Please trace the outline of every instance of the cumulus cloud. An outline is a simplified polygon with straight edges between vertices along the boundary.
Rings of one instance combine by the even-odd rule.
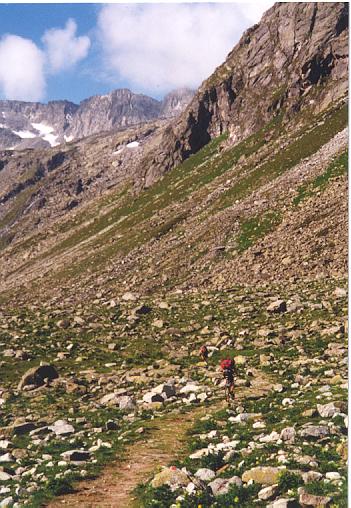
[[[72,19],[68,19],[64,28],[53,28],[46,31],[42,38],[45,47],[50,69],[54,73],[73,67],[76,63],[87,56],[90,46],[90,40],[88,36],[76,36],[77,26],[76,22]]]
[[[273,2],[265,1],[251,4],[153,4],[126,5],[112,4],[103,6],[99,14],[98,27],[104,55],[105,67],[113,81],[123,80],[129,82],[132,88],[148,93],[162,93],[178,87],[196,87],[222,63],[228,53],[239,39],[243,31],[254,23],[258,21],[264,10],[270,6]]]
[[[3,94],[7,99],[20,100],[36,101],[41,99],[45,90],[44,65],[44,53],[30,40],[14,35],[5,35],[0,40],[0,88]]]

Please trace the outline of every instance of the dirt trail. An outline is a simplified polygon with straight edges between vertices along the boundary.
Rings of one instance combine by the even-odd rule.
[[[65,506],[72,508],[78,507],[83,508],[128,508],[137,506],[136,501],[133,497],[133,491],[139,483],[146,481],[160,466],[169,464],[173,460],[179,457],[184,446],[187,432],[198,418],[226,406],[222,399],[209,407],[199,407],[183,414],[172,414],[153,420],[154,424],[146,439],[130,445],[127,449],[123,461],[117,461],[109,464],[98,478],[79,482],[76,486],[77,492],[56,498],[46,507],[51,508],[61,508]],[[271,388],[271,381],[263,374],[254,377],[251,388],[243,388],[238,390],[238,398],[242,399],[248,396],[262,396]]]

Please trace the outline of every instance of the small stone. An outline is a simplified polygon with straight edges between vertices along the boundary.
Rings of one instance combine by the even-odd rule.
[[[119,426],[118,425],[115,421],[111,420],[108,420],[105,425],[107,431],[112,430],[110,431],[118,430]]]
[[[119,409],[126,411],[132,411],[136,409],[136,405],[135,401],[132,397],[128,396],[123,396],[119,397]]]
[[[315,471],[309,471],[302,474],[302,478],[304,482],[304,483],[308,483],[321,480],[323,477],[324,476],[320,473]]]
[[[283,429],[280,434],[280,438],[284,441],[288,443],[294,443],[296,432],[294,428],[292,427],[287,427]]]
[[[130,292],[127,292],[122,295],[122,299],[125,301],[133,301],[137,300],[137,298],[134,294]]]
[[[337,287],[334,292],[333,294],[338,298],[342,298],[347,296],[347,292],[346,289]]]
[[[326,476],[326,478],[332,481],[335,480],[339,480],[341,479],[341,475],[337,472],[327,472],[325,476]]]
[[[153,319],[152,326],[158,328],[163,328],[164,324],[163,320],[159,319],[155,319],[154,321]]]
[[[271,498],[276,494],[278,487],[278,486],[276,483],[275,485],[269,486],[262,489],[258,492],[258,498],[261,500],[267,500]]]
[[[297,504],[295,499],[291,498],[282,498],[277,500],[276,500],[266,506],[266,508],[297,508],[298,504]]]

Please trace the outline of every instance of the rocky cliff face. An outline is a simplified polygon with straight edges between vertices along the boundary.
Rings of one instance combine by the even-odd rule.
[[[161,111],[161,115],[166,118],[176,117],[182,112],[191,101],[194,95],[194,91],[190,89],[186,88],[181,88],[171,92],[165,96],[162,102]]]
[[[135,94],[127,89],[116,90],[109,94],[101,96],[95,96],[82,101],[67,130],[67,137],[74,139],[84,137],[94,133],[106,131],[117,128],[138,124],[159,117],[161,112],[161,103],[153,98],[139,94]]]
[[[281,114],[284,118],[283,123],[289,123],[296,112],[303,110],[308,114],[317,114],[346,93],[348,85],[347,69],[348,61],[348,3],[306,3],[278,3],[266,12],[260,23],[247,30],[224,62],[202,85],[186,110],[164,135],[160,150],[149,164],[148,181],[152,181],[161,173],[168,170],[197,151],[211,140],[224,132],[229,132],[228,144],[234,144],[255,132]]]
[[[176,90],[167,95],[163,101],[159,101],[150,97],[140,94],[135,94],[127,89],[119,89],[105,95],[91,97],[81,102],[79,106],[68,101],[53,101],[46,104],[15,101],[0,101],[0,149],[13,148],[19,149],[32,148],[42,148],[53,146],[101,132],[123,128],[159,118],[171,118],[179,115],[190,101],[194,93],[187,89]]]

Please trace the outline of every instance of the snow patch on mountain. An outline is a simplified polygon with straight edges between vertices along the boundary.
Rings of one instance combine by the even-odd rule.
[[[136,148],[138,147],[140,143],[136,141],[134,141],[129,143],[125,146],[128,148]]]
[[[38,132],[39,130],[39,135],[52,146],[56,146],[60,143],[56,141],[58,136],[53,134],[54,128],[50,126],[46,125],[42,123],[33,123],[31,124]]]
[[[35,138],[36,136],[36,134],[27,130],[23,131],[17,131],[13,130],[12,132],[20,137],[24,139]]]

